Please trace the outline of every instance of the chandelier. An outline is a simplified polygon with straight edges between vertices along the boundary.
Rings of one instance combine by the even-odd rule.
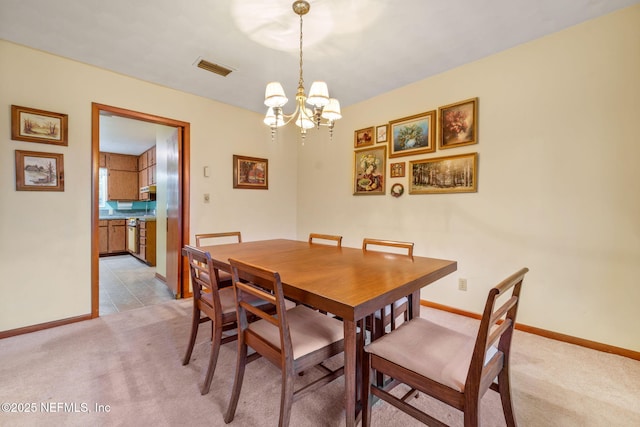
[[[301,137],[304,141],[307,129],[315,127],[318,129],[322,126],[328,126],[331,139],[335,121],[341,118],[340,105],[337,99],[329,97],[327,84],[322,81],[316,81],[312,83],[308,97],[305,93],[303,77],[303,16],[309,12],[310,4],[306,1],[294,1],[291,8],[300,18],[300,30],[299,79],[296,97],[296,104],[295,111],[289,115],[283,113],[283,107],[288,101],[283,88],[279,82],[271,82],[267,84],[264,103],[268,109],[263,122],[270,127],[273,140],[278,127],[285,126],[295,119],[295,124],[300,127]]]

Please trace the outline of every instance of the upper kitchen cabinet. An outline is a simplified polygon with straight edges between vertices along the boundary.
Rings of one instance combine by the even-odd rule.
[[[155,200],[155,194],[147,188],[156,184],[156,147],[154,146],[140,155],[138,158],[138,177],[140,189],[139,198],[141,200]]]
[[[108,170],[107,187],[107,200],[114,201],[133,201],[138,200],[139,191],[138,174],[138,156],[127,155],[112,153],[105,153],[106,165]]]

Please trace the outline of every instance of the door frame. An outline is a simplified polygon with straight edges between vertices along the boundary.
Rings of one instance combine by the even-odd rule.
[[[91,120],[92,124],[92,178],[91,261],[91,318],[99,317],[99,229],[98,225],[99,217],[98,197],[99,193],[99,159],[100,137],[100,112],[104,111],[117,116],[169,126],[176,127],[181,134],[181,144],[178,149],[179,162],[178,187],[180,192],[179,199],[180,207],[178,217],[178,231],[179,241],[173,248],[166,248],[180,253],[182,247],[189,242],[190,219],[190,123],[122,108],[92,102]],[[188,286],[184,286],[188,274],[187,265],[182,256],[178,256],[178,269],[177,298],[186,297],[189,292]]]

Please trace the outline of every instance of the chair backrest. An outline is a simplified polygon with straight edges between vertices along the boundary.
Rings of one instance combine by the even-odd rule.
[[[314,243],[313,240],[316,239],[333,241],[337,242],[337,247],[341,247],[342,236],[336,235],[331,235],[314,233],[310,233],[309,236],[308,242],[310,243]]]
[[[290,331],[287,320],[285,300],[279,273],[265,268],[234,259],[229,259],[231,267],[236,298],[238,321],[238,335],[242,334],[245,342],[277,366],[283,366],[283,360],[294,361]],[[280,349],[275,348],[263,337],[253,332],[249,327],[249,313],[270,323],[276,327],[280,335]],[[256,301],[267,303],[276,307],[275,313],[264,311],[261,307],[267,304],[257,304]]]
[[[204,305],[200,308],[211,316],[211,313],[207,312],[207,307],[215,311],[216,315],[221,315],[222,311],[217,282],[214,278],[216,277],[216,269],[214,268],[212,259],[209,253],[192,246],[186,245],[183,250],[187,257],[188,261],[193,292],[193,297],[199,304]],[[209,300],[201,297],[205,293],[212,295],[213,307]]]
[[[474,393],[487,389],[504,366],[508,365],[512,338],[520,297],[520,293],[523,280],[529,268],[524,268],[511,275],[489,291],[475,344],[465,385],[465,393],[469,392]],[[509,298],[496,308],[496,303],[501,296]],[[506,295],[507,291],[513,288],[510,296]],[[492,356],[487,360],[488,353]]]
[[[413,256],[413,252],[414,242],[404,242],[388,240],[384,240],[368,238],[363,238],[363,244],[362,249],[365,251],[369,250],[367,246],[379,246],[394,247],[408,250],[407,251],[407,256]]]
[[[197,248],[198,247],[202,246],[202,240],[207,239],[211,239],[227,237],[237,237],[237,242],[242,243],[241,232],[237,231],[231,232],[209,233],[197,234],[195,235],[196,243]]]

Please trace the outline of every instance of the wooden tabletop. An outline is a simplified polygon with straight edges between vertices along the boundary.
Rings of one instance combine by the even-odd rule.
[[[216,267],[230,272],[228,258],[235,258],[280,272],[284,293],[291,298],[337,315],[351,321],[361,319],[397,299],[410,294],[456,270],[458,265],[455,261],[363,250],[359,248],[351,248],[280,239],[209,246],[200,248],[210,253]]]

